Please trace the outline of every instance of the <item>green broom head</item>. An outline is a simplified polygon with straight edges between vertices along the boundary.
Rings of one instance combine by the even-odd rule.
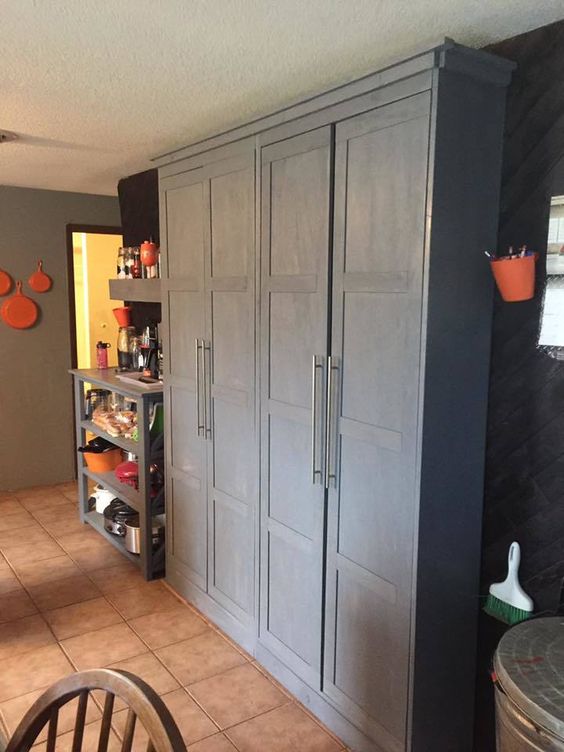
[[[490,594],[489,594],[483,609],[487,614],[509,625],[513,625],[532,617],[532,612],[518,608]]]

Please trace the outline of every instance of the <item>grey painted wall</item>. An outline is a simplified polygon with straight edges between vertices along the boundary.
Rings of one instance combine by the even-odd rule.
[[[0,322],[0,491],[30,486],[62,482],[71,478],[74,472],[71,379],[67,372],[70,367],[69,317],[67,283],[66,224],[120,225],[118,199],[112,197],[0,186],[0,267],[8,271],[14,279],[26,280],[35,268],[38,259],[43,259],[45,270],[55,281],[50,292],[40,295],[31,292],[25,283],[24,290],[37,301],[41,309],[40,321],[33,329],[17,331]]]

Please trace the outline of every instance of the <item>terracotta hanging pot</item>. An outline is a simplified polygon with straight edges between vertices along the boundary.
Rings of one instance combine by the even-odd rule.
[[[52,287],[52,280],[43,270],[43,262],[39,259],[37,270],[29,277],[28,282],[29,285],[32,290],[38,293],[45,293]]]
[[[506,302],[516,302],[528,300],[534,297],[535,281],[535,263],[539,254],[529,254],[531,255],[498,258],[491,261],[492,272],[502,299]]]
[[[13,328],[20,329],[26,329],[32,327],[36,322],[39,314],[39,310],[36,304],[33,300],[22,293],[22,283],[19,279],[16,283],[16,293],[3,303],[0,309],[0,315],[5,323]]]
[[[13,281],[10,275],[5,271],[0,269],[0,296],[3,296],[9,293],[12,289]]]

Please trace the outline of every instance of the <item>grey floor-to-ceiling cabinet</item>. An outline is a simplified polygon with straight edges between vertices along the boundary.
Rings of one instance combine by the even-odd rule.
[[[482,250],[495,245],[505,89],[511,71],[505,62],[448,42],[401,64],[161,158],[160,172],[166,344],[168,531],[167,577],[173,586],[200,607],[249,650],[355,749],[422,752],[470,751],[484,444],[492,289]]]

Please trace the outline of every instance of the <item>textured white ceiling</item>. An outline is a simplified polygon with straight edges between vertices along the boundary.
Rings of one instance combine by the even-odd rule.
[[[21,142],[0,146],[0,184],[108,194],[115,193],[118,178],[150,167],[149,157],[269,112],[293,100],[368,73],[444,36],[477,47],[563,18],[564,0],[364,0],[67,0],[0,0],[0,128],[18,132]]]

